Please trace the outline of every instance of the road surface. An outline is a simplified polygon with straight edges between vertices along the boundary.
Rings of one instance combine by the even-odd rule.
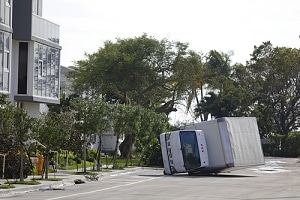
[[[117,174],[107,175],[100,178],[99,181],[93,181],[82,184],[73,185],[61,190],[41,191],[23,194],[16,196],[4,198],[11,200],[22,200],[26,199],[35,200],[80,200],[84,199],[89,200],[142,200],[189,200],[193,199],[218,200],[258,200],[256,199],[265,200],[285,200],[300,199],[300,166],[299,159],[287,158],[266,158],[266,165],[244,169],[216,175],[196,176],[187,176],[189,174],[163,175],[163,169],[143,168]]]

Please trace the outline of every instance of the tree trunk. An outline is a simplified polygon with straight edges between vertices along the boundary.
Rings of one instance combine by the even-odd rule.
[[[126,136],[125,134],[125,138],[124,140],[121,144],[120,147],[121,157],[123,158],[127,158],[129,156],[130,150],[130,149],[132,145],[133,138],[131,134],[127,134]]]
[[[101,135],[97,135],[99,136],[99,143],[97,151],[97,156],[96,160],[97,164],[97,171],[100,171],[101,169],[102,164],[101,161],[101,144],[102,146],[101,141]]]
[[[84,171],[82,172],[86,173],[87,169],[86,171],[86,160],[87,156],[86,151],[87,147],[86,140],[86,136],[84,133],[84,137],[83,152],[83,158],[84,160],[83,165],[83,169]]]
[[[119,140],[120,134],[118,134],[116,139],[116,143],[114,155],[113,160],[113,169],[114,169],[118,168],[116,160],[117,160],[117,155]]]
[[[20,146],[20,156],[21,154],[20,163],[20,182],[24,182],[24,173],[23,175],[24,169],[24,153],[23,148],[24,147]]]
[[[132,136],[131,139],[129,142],[129,148],[128,153],[126,159],[126,163],[125,165],[127,168],[128,164],[128,163],[131,158],[132,147],[134,142],[133,140],[134,140]]]
[[[48,179],[48,175],[49,161],[49,152],[47,152],[45,158],[45,164],[44,162],[45,170],[45,179]]]

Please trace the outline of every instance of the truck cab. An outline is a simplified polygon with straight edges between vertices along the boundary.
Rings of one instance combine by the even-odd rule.
[[[191,172],[196,171],[200,169],[209,165],[207,150],[205,138],[203,131],[199,130],[181,130],[179,131],[175,131],[161,134],[160,137],[163,159],[165,169],[164,170],[164,174],[171,174],[185,172]]]

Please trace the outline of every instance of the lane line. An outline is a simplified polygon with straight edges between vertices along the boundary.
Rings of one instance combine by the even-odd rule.
[[[144,180],[136,182],[126,184],[122,185],[115,186],[107,188],[99,189],[100,190],[95,190],[87,192],[73,194],[64,196],[56,197],[48,199],[44,199],[47,200],[54,200],[67,198],[77,196],[83,195],[90,194],[94,193],[108,190],[113,189],[114,189],[127,186],[137,184],[144,182],[150,181],[156,179],[164,177],[162,175],[161,177],[157,177]]]

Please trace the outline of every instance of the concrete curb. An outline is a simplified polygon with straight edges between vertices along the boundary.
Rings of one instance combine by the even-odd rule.
[[[73,171],[67,171],[61,170],[55,174],[56,177],[62,179],[62,181],[44,181],[42,180],[40,185],[20,185],[16,184],[14,185],[18,188],[6,189],[0,189],[0,198],[8,197],[22,194],[27,193],[46,190],[62,190],[73,185],[75,185],[74,180],[79,179],[84,180],[82,181],[88,182],[84,177],[83,175],[73,175],[71,172]],[[142,168],[140,167],[136,167],[132,168],[126,168],[122,170],[113,170],[110,172],[99,172],[100,178],[99,176],[99,180],[106,177],[115,176],[119,175],[133,172],[136,170]],[[2,183],[6,181],[1,182]]]
[[[54,182],[46,181],[50,183],[49,184],[45,183],[45,181],[39,185],[24,185],[23,187],[8,189],[1,189],[0,192],[0,198],[3,197],[8,197],[17,195],[27,193],[38,191],[47,190],[60,190],[64,189],[69,186],[74,185],[74,182],[69,181],[63,182],[65,181],[58,181]]]

